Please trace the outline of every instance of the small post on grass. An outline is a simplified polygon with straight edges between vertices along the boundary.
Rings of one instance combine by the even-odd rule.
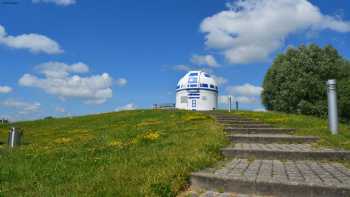
[[[231,112],[232,106],[232,97],[230,96],[228,97],[229,105],[229,112]]]
[[[237,100],[236,102],[236,111],[240,110],[239,109],[239,104]]]
[[[334,79],[332,79],[327,81],[328,102],[328,107],[329,129],[331,130],[332,134],[337,134],[338,132],[338,120],[337,103],[336,84],[336,80]]]
[[[17,128],[13,127],[12,127],[9,132],[8,137],[8,144],[10,148],[13,148],[20,145],[21,143],[21,138],[23,134],[21,130]]]

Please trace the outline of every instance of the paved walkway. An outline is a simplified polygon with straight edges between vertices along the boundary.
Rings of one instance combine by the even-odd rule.
[[[303,143],[310,142],[310,143],[318,141],[319,139],[318,137],[310,136],[296,136],[285,134],[230,134],[228,136],[231,141],[231,142],[238,143],[267,143],[267,144],[279,142],[280,143],[284,142],[285,143]]]
[[[272,196],[250,195],[234,193],[222,192],[224,193],[210,191],[206,191],[208,192],[205,192],[198,197],[272,197]]]
[[[234,178],[245,179],[249,181],[260,181],[281,183],[292,184],[298,182],[299,184],[325,186],[330,186],[350,188],[350,171],[341,164],[329,162],[318,162],[305,160],[301,161],[291,161],[269,160],[259,160],[249,161],[246,159],[234,159],[224,167],[214,172],[214,175],[224,178]]]
[[[319,138],[311,136],[300,136],[296,137],[290,134],[295,129],[285,129],[277,128],[267,124],[231,115],[215,114],[218,122],[223,123],[229,139],[235,143],[221,150],[226,157],[233,158],[225,165],[217,169],[208,169],[191,174],[191,188],[208,191],[201,194],[201,196],[220,196],[271,196],[292,197],[296,196],[329,197],[338,196],[345,197],[350,196],[350,170],[340,163],[331,161],[332,160],[350,160],[350,151],[336,150],[328,148],[314,147],[310,143],[318,140]]]

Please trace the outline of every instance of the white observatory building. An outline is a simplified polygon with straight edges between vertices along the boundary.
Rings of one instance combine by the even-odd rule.
[[[218,87],[216,81],[207,73],[200,71],[190,71],[183,77],[179,81],[177,85],[176,92],[176,108],[181,109],[197,111],[208,111],[217,109],[218,97]]]

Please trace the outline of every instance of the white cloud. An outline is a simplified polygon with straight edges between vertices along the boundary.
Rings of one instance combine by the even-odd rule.
[[[255,97],[241,96],[237,96],[239,97],[234,97],[234,101],[238,101],[240,103],[247,104],[251,104],[258,103],[259,100]]]
[[[4,27],[0,25],[0,44],[1,44],[5,45],[11,48],[20,49],[27,49],[32,52],[34,53],[38,53],[57,54],[62,53],[63,51],[57,42],[43,35],[32,33],[28,34],[24,34],[16,36],[8,35]]]
[[[12,88],[8,86],[0,86],[0,94],[6,94],[12,92]]]
[[[127,79],[123,78],[120,78],[116,80],[116,84],[120,87],[121,87],[125,86],[128,82]]]
[[[186,72],[191,70],[193,69],[189,66],[185,65],[177,65],[173,67],[174,70],[179,71],[185,71]]]
[[[113,79],[109,75],[108,73],[104,73],[100,75],[95,75],[87,77],[83,77],[76,74],[77,73],[85,73],[89,70],[88,66],[82,63],[78,63],[70,65],[58,62],[49,62],[36,66],[36,68],[44,77],[41,78],[37,76],[29,74],[24,74],[19,80],[19,84],[23,86],[30,87],[34,87],[42,89],[49,94],[56,95],[62,99],[71,98],[75,98],[84,100],[87,104],[102,104],[108,99],[112,97],[112,90],[111,88]]]
[[[41,64],[36,66],[36,69],[41,73],[48,77],[53,78],[62,78],[66,77],[71,73],[85,73],[89,72],[89,68],[86,64],[82,63],[81,62],[70,65],[64,64],[66,63],[56,62],[46,62],[48,63]]]
[[[33,3],[52,3],[62,6],[67,6],[72,5],[76,3],[76,0],[32,0]]]
[[[219,98],[219,102],[222,103],[227,104],[228,102],[228,97],[231,95],[233,103],[237,101],[242,104],[255,104],[260,102],[260,96],[263,89],[262,87],[251,85],[253,84],[245,83],[247,84],[232,86],[230,86],[226,88],[228,95],[220,96]]]
[[[132,110],[136,109],[136,105],[134,103],[131,103],[127,104],[123,106],[118,107],[114,110],[117,111]]]
[[[281,47],[284,43],[284,41],[290,34],[302,31],[319,31],[325,29],[341,32],[350,32],[350,23],[342,20],[338,18],[322,14],[319,9],[307,0],[252,0],[248,1],[238,0],[229,5],[229,9],[216,14],[203,20],[200,28],[202,32],[206,34],[206,45],[210,48],[217,49],[221,51],[230,63],[247,63],[265,60],[273,52]]]
[[[215,59],[212,55],[193,55],[191,59],[191,62],[194,64],[207,66],[212,67],[218,67],[219,65]]]
[[[232,95],[249,96],[260,96],[263,89],[263,88],[259,86],[255,86],[251,84],[247,83],[246,84],[234,86],[231,86],[227,88],[227,92]]]
[[[211,75],[220,87],[220,85],[223,85],[225,84],[229,81],[227,79],[221,76],[219,76],[211,74]]]
[[[232,96],[231,94],[232,99],[232,103],[236,102],[237,101],[241,104],[254,104],[259,102],[259,99],[255,97],[243,96]],[[219,103],[226,104],[230,103],[228,99],[230,95],[221,95],[223,96],[219,96]]]
[[[268,111],[264,108],[256,108],[258,109],[254,109],[253,111],[258,112],[264,112]]]
[[[214,73],[213,72],[212,68],[201,66],[193,66],[185,65],[179,64],[181,65],[177,65],[173,66],[173,70],[183,72],[193,71],[198,70],[209,73],[210,74]]]
[[[15,109],[19,111],[20,114],[25,114],[37,112],[40,108],[40,103],[38,102],[31,103],[27,102],[12,100],[6,100],[1,103],[2,106]]]

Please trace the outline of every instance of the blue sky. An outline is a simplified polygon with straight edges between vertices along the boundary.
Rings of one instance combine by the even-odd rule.
[[[155,103],[175,102],[175,89],[178,79],[190,69],[204,69],[216,76],[220,82],[220,96],[232,95],[241,102],[241,108],[253,110],[263,109],[258,95],[261,90],[262,80],[275,55],[284,51],[289,46],[296,46],[303,44],[316,43],[320,45],[331,44],[346,58],[350,58],[349,44],[350,20],[350,2],[345,0],[324,1],[320,0],[307,1],[301,0],[274,1],[270,0],[232,1],[204,0],[199,1],[181,0],[163,0],[143,1],[111,0],[100,1],[94,0],[12,0],[15,4],[7,4],[0,0],[0,116],[16,120],[41,118],[50,115],[59,116],[87,114],[119,110],[127,108],[149,108]]]

